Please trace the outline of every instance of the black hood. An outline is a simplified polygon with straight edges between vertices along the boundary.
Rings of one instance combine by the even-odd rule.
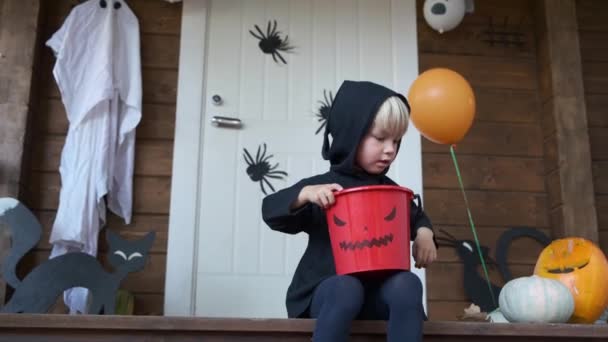
[[[349,174],[361,174],[355,167],[356,152],[359,144],[368,131],[374,120],[376,112],[385,100],[392,96],[397,96],[404,102],[409,111],[410,107],[405,97],[383,86],[368,81],[344,81],[337,93],[328,116],[322,151],[323,158],[331,162],[331,170]],[[331,146],[329,142],[329,134],[332,138]],[[388,167],[384,172],[388,171]]]

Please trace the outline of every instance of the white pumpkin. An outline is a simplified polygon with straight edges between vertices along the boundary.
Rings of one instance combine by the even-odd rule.
[[[506,319],[502,313],[499,308],[494,310],[488,314],[489,320],[490,322],[495,323],[508,323],[510,322]]]
[[[574,310],[574,300],[568,288],[558,280],[541,277],[534,275],[529,277],[523,277],[514,279],[506,283],[502,289],[499,296],[499,307],[504,316],[509,322],[544,323],[562,323],[568,321]]]

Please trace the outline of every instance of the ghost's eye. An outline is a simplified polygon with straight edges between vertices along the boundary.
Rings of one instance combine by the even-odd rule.
[[[119,256],[123,258],[125,260],[127,260],[127,257],[125,253],[121,251],[117,250],[119,251],[115,251],[114,254]]]
[[[396,214],[396,209],[394,206],[392,210],[384,219],[386,221],[391,221],[395,218]]]
[[[335,215],[333,215],[333,220],[335,225],[340,226],[340,227],[346,225],[346,222],[345,222],[341,220]]]
[[[137,252],[132,253],[130,256],[129,254],[128,260],[130,260],[137,257],[143,257],[141,253]]]

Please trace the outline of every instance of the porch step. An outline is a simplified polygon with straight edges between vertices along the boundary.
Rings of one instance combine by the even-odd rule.
[[[174,342],[211,341],[310,341],[315,320],[295,319],[249,319],[147,316],[47,315],[30,315],[0,314],[0,341],[23,342],[41,341],[56,342],[97,341],[112,342],[116,341],[143,342],[170,341]],[[445,321],[431,321],[424,324],[424,341],[460,342],[493,341],[507,342],[512,341],[552,342],[559,341],[608,341],[608,325],[540,324],[513,324]],[[351,341],[385,341],[385,323],[377,321],[358,321],[353,324]]]

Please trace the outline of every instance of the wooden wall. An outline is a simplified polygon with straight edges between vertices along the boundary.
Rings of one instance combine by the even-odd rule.
[[[593,178],[594,183],[600,243],[604,253],[608,253],[608,47],[605,40],[608,35],[608,22],[606,14],[608,10],[608,2],[600,0],[577,0],[577,8],[578,26],[586,104],[591,150]]]
[[[38,79],[36,71],[36,64],[38,53],[40,2],[36,0],[0,0],[0,123],[0,179],[0,197],[19,197],[26,167],[29,136],[28,131],[29,118],[35,106],[38,95],[34,85],[38,84]],[[0,223],[0,264],[3,264],[10,248],[10,232],[6,224]],[[0,276],[0,303],[5,303],[6,283]]]
[[[158,0],[128,0],[129,4],[139,20],[141,33],[143,92],[143,117],[137,129],[134,187],[134,214],[132,224],[127,226],[116,216],[110,214],[108,227],[127,238],[139,238],[149,231],[155,231],[157,235],[147,267],[140,273],[129,275],[123,284],[124,288],[135,293],[135,314],[162,314],[165,272],[169,206],[176,99],[181,18],[181,4],[171,4]],[[25,184],[27,205],[34,209],[44,226],[45,234],[35,253],[30,255],[26,269],[47,259],[50,249],[48,238],[58,203],[60,184],[58,169],[60,157],[68,126],[63,105],[52,74],[54,58],[49,48],[41,46],[42,54],[39,70],[41,74],[39,110],[33,114],[34,127],[31,156],[32,164]],[[73,5],[78,3],[74,0],[56,0],[47,3],[43,13],[42,44],[60,27]],[[103,234],[100,243],[100,254],[107,250]],[[64,309],[60,307],[54,311],[60,312]]]
[[[475,121],[467,136],[455,147],[464,183],[481,244],[490,248],[490,254],[494,259],[497,240],[507,228],[519,226],[538,228],[551,236],[544,173],[543,144],[536,60],[536,49],[532,3],[525,0],[504,1],[498,0],[475,1],[475,13],[466,15],[461,25],[454,30],[441,35],[429,27],[422,16],[421,8],[423,1],[418,0],[418,35],[420,72],[435,67],[446,67],[461,73],[471,84],[476,95],[477,109]],[[423,138],[423,172],[426,209],[436,229],[444,229],[459,239],[473,239],[455,170],[449,152],[449,146],[434,144]],[[455,320],[470,303],[466,301],[463,285],[463,264],[452,248],[441,247],[437,262],[427,270],[428,297],[430,319]],[[543,247],[530,239],[522,239],[512,243],[508,261],[514,277],[531,274],[538,255]],[[490,33],[496,30],[519,33],[520,38],[510,37],[511,42],[519,41],[524,44],[508,45],[484,41],[499,37]],[[504,282],[496,269],[491,269],[490,275],[494,283],[501,286]]]

